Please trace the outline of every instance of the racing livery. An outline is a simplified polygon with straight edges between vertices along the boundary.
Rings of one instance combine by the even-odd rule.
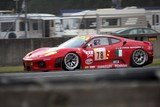
[[[110,35],[87,35],[83,36],[77,36],[63,43],[57,47],[51,47],[40,48],[33,51],[29,53],[23,58],[23,62],[24,68],[27,71],[45,71],[64,70],[87,69],[108,68],[130,67],[139,67],[152,63],[153,59],[153,47],[151,43],[146,41],[137,41],[124,38]]]

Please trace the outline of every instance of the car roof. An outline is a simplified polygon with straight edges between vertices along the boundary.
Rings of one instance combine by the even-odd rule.
[[[91,39],[97,37],[108,37],[117,38],[118,39],[122,37],[120,37],[107,34],[106,35],[104,34],[105,35],[94,34],[90,34],[88,35],[78,35],[81,37],[85,37],[87,39]]]

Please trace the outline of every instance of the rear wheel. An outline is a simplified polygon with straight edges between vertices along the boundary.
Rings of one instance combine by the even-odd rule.
[[[144,50],[140,49],[138,49],[134,51],[131,58],[131,66],[136,67],[140,67],[144,65],[146,64],[144,63],[146,63],[148,59],[148,55],[147,54]]]
[[[64,70],[75,70],[79,65],[80,60],[78,55],[74,53],[69,53],[64,57],[63,66]]]

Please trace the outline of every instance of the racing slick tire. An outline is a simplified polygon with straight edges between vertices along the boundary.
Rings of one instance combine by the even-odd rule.
[[[65,55],[63,62],[63,69],[69,71],[70,71],[74,70],[79,67],[80,63],[80,59],[78,55],[75,53],[69,53]]]
[[[145,65],[148,60],[148,55],[145,51],[141,49],[137,49],[136,51],[135,49],[131,57],[131,66],[134,67],[141,67]]]

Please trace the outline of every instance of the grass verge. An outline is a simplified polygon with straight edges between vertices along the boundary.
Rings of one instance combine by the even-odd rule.
[[[23,66],[6,66],[4,67],[0,67],[0,72],[23,72]]]
[[[148,65],[149,66],[158,66],[159,65],[160,67],[160,58],[156,58],[158,59],[154,59],[153,61],[154,62]]]

